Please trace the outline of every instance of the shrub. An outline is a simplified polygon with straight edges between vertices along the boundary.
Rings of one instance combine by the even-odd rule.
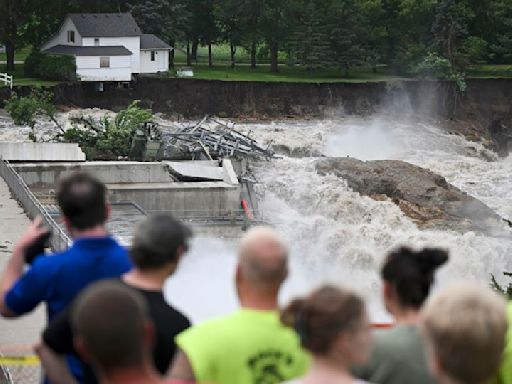
[[[62,130],[62,128],[57,121],[55,117],[56,113],[56,109],[52,102],[53,97],[51,93],[43,90],[34,89],[29,96],[21,97],[14,92],[6,103],[5,108],[16,125],[28,125],[31,129],[29,136],[30,139],[35,142],[37,141],[35,130],[36,121],[37,117],[45,116],[52,121]]]
[[[68,55],[56,56],[43,54],[37,51],[33,51],[27,58],[24,65],[25,73],[27,76],[51,80],[72,81],[76,79],[76,68],[75,57]]]
[[[113,118],[106,116],[98,121],[90,117],[83,116],[72,119],[73,127],[65,132],[63,136],[63,141],[78,143],[86,155],[89,160],[115,160],[119,157],[124,157],[128,156],[131,146],[131,142],[136,130],[145,122],[151,120],[153,114],[150,110],[139,108],[138,101],[134,101],[128,108],[121,111]]]

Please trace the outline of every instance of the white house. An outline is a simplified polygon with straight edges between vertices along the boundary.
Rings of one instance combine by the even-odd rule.
[[[41,51],[46,54],[59,55],[70,55],[75,56],[78,76],[81,81],[132,81],[132,75],[141,73],[146,74],[161,72],[169,70],[169,50],[174,49],[153,34],[143,34],[130,13],[93,13],[91,14],[68,14],[56,35],[41,47]]]

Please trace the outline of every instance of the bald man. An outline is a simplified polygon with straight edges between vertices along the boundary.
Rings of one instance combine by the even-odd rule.
[[[176,342],[180,349],[171,371],[171,378],[199,383],[220,384],[267,384],[280,383],[302,375],[308,369],[309,359],[301,347],[297,336],[292,330],[281,325],[278,312],[278,297],[279,291],[288,274],[287,261],[287,247],[282,239],[272,229],[265,227],[255,227],[248,231],[240,242],[235,279],[236,288],[241,308],[232,314],[197,325],[178,335]]]

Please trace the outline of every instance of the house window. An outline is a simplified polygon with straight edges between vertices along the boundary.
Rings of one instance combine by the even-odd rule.
[[[100,68],[109,68],[110,66],[110,57],[100,57]]]
[[[67,41],[70,42],[74,43],[75,41],[75,32],[71,30],[69,31],[67,31]]]
[[[100,45],[100,41],[99,38],[94,38],[94,44],[95,46],[99,46]]]
[[[156,51],[151,51],[151,61],[155,61],[155,59]]]

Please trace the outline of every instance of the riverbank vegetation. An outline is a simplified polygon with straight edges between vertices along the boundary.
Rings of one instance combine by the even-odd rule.
[[[103,1],[67,0],[44,1],[32,0],[12,3],[0,17],[0,43],[6,44],[5,65],[9,72],[19,72],[14,60],[25,60],[31,49],[37,50],[58,28],[65,14],[71,12],[109,12],[130,11],[144,32],[158,35],[176,48],[170,58],[174,66],[194,66],[196,77],[206,79],[233,80],[322,82],[337,81],[373,81],[426,76],[454,80],[469,77],[511,77],[512,49],[512,0],[306,0],[107,0]],[[24,75],[20,79],[30,78]]]

